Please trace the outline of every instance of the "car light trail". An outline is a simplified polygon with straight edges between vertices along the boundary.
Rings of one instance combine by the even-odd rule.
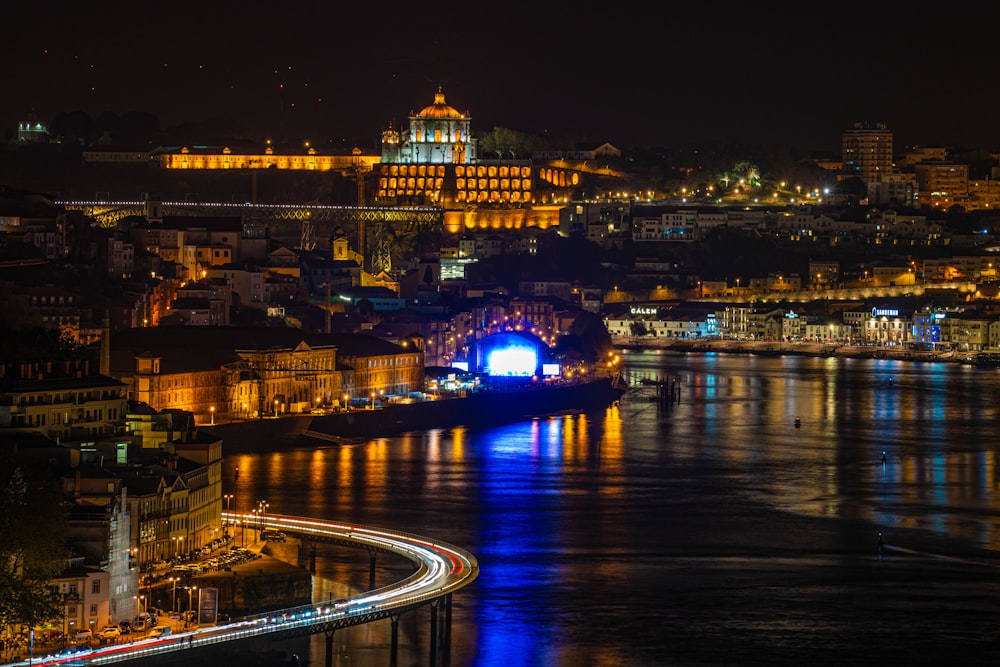
[[[100,665],[139,660],[148,657],[205,645],[246,639],[255,636],[314,626],[319,633],[325,625],[336,622],[349,625],[352,618],[368,618],[367,622],[387,617],[394,610],[403,611],[426,604],[459,590],[472,583],[478,575],[478,562],[472,554],[456,546],[407,533],[329,521],[278,515],[267,515],[265,527],[301,537],[344,542],[398,554],[417,565],[416,571],[402,580],[344,601],[328,601],[250,616],[223,626],[201,628],[156,639],[148,639],[89,650],[34,657],[29,664],[34,666]],[[222,521],[246,520],[246,516],[233,512],[222,512]],[[22,661],[11,665],[28,665],[30,661]]]

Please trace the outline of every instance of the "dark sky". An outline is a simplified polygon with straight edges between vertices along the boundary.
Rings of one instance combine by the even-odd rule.
[[[623,148],[721,141],[794,146],[804,150],[839,151],[840,132],[859,121],[883,122],[894,132],[896,148],[913,144],[948,144],[1000,150],[1000,53],[991,16],[952,8],[927,16],[917,3],[795,4],[793,10],[694,2],[680,9],[654,2],[425,3],[309,1],[54,2],[38,0],[5,6],[0,48],[4,63],[0,118],[6,129],[33,111],[45,122],[61,111],[113,112],[146,111],[159,116],[162,127],[217,117],[236,119],[255,138],[306,138],[319,145],[333,136],[375,140],[388,123],[405,127],[409,113],[431,103],[440,84],[450,105],[470,113],[475,135],[499,125],[535,134],[546,133],[564,144],[611,142]]]

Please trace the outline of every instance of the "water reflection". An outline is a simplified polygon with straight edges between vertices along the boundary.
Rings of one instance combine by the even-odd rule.
[[[911,364],[881,360],[627,353],[622,361],[636,388],[617,405],[592,415],[567,414],[488,429],[462,428],[415,433],[349,446],[227,458],[225,465],[236,492],[235,508],[246,511],[265,498],[274,512],[348,520],[438,537],[470,549],[480,560],[481,574],[474,586],[456,596],[451,665],[631,665],[752,663],[773,659],[775,649],[787,660],[817,662],[817,645],[847,664],[878,642],[896,655],[931,656],[937,648],[929,643],[937,630],[990,637],[987,620],[962,607],[965,597],[997,586],[969,568],[937,574],[940,558],[925,572],[923,561],[911,560],[883,581],[872,557],[876,531],[884,531],[888,546],[974,559],[976,548],[997,549],[997,405],[998,373],[947,364]],[[320,561],[316,590],[363,590],[367,585],[367,557],[337,552]],[[388,665],[387,628],[372,626],[337,634],[353,665]],[[428,611],[422,610],[400,622],[400,664],[427,664]],[[662,406],[642,379],[676,383],[679,400]],[[379,561],[377,580],[405,575],[405,565]],[[980,609],[998,613],[1000,591]],[[872,599],[865,590],[876,582],[885,595]],[[914,599],[910,590],[933,590],[935,595]],[[945,620],[932,618],[943,605],[952,611]],[[311,655],[314,665],[324,658],[319,647]],[[892,551],[881,567],[896,567]]]

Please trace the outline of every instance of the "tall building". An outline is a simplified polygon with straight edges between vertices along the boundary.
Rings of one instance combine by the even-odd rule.
[[[845,131],[842,135],[842,161],[844,170],[848,175],[860,177],[866,184],[882,182],[892,171],[893,163],[893,136],[884,123],[877,123],[873,126],[867,123],[855,123],[852,129]]]

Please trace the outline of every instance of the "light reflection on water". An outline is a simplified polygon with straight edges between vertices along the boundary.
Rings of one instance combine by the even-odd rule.
[[[563,415],[489,429],[459,428],[380,439],[354,446],[226,458],[227,476],[239,465],[236,508],[247,510],[266,498],[272,512],[339,519],[399,529],[446,540],[471,550],[481,562],[480,580],[456,596],[451,665],[600,665],[721,664],[807,660],[816,664],[817,647],[825,647],[830,660],[855,661],[874,643],[925,658],[948,649],[948,640],[925,646],[942,624],[933,615],[987,589],[994,593],[986,610],[1000,612],[995,580],[967,568],[941,575],[947,585],[921,569],[924,561],[900,563],[899,589],[873,603],[866,589],[887,563],[872,563],[874,533],[883,529],[888,544],[934,555],[960,553],[988,559],[978,548],[997,550],[998,480],[997,373],[952,364],[816,358],[625,353],[624,366],[636,388],[618,405],[593,415]],[[351,658],[333,664],[388,665],[387,622],[336,633]],[[340,586],[359,591],[367,586],[367,555],[337,554],[321,560],[318,589]],[[428,664],[428,610],[401,618],[399,664]],[[641,379],[676,381],[679,401],[659,406]],[[986,642],[993,630],[953,609],[951,633],[969,633]],[[405,564],[379,563],[379,582],[406,575]],[[316,638],[310,655],[314,665],[322,663],[322,638]],[[934,603],[907,597],[919,588]]]

